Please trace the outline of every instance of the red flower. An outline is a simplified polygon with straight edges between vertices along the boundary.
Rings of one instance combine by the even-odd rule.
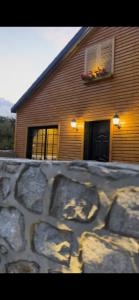
[[[95,77],[92,72],[93,71],[88,71],[86,74],[85,72],[81,74],[81,78],[84,80],[88,80],[94,78],[95,78]]]
[[[81,76],[82,79],[84,80],[88,78],[87,74],[86,73],[82,73]]]

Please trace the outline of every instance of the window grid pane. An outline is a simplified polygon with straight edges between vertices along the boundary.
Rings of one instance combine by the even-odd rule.
[[[32,142],[32,159],[43,160],[47,159],[50,160],[56,160],[58,155],[58,128],[44,128],[42,129],[34,129],[33,137]]]

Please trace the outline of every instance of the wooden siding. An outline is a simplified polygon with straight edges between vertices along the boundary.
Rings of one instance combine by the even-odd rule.
[[[87,121],[111,119],[111,137],[110,160],[114,161],[135,162],[139,163],[139,27],[100,27],[89,34],[66,60],[61,64],[38,90],[18,109],[16,127],[16,131],[15,148],[17,157],[26,157],[27,128],[31,126],[50,125],[59,125],[59,160],[83,159],[84,133],[84,122]],[[113,37],[115,38],[114,65],[114,77],[110,78],[87,85],[81,80],[80,76],[84,69],[84,60],[86,47]],[[121,129],[115,128],[112,124],[112,117],[116,111],[120,114]],[[78,123],[78,132],[71,128],[70,123],[73,118],[76,118]]]

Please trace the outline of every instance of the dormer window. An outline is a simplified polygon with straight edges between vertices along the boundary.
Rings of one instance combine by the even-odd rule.
[[[110,39],[96,44],[87,48],[85,52],[85,67],[84,72],[81,76],[83,80],[88,81],[92,81],[112,76],[112,75],[114,71],[114,39]]]

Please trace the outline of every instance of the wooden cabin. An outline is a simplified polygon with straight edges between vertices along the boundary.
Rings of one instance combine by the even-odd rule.
[[[15,147],[16,157],[20,158],[60,160],[87,160],[106,161],[139,162],[139,27],[82,27],[80,30],[25,93],[12,108],[12,112],[17,114],[16,122],[15,143]]]

